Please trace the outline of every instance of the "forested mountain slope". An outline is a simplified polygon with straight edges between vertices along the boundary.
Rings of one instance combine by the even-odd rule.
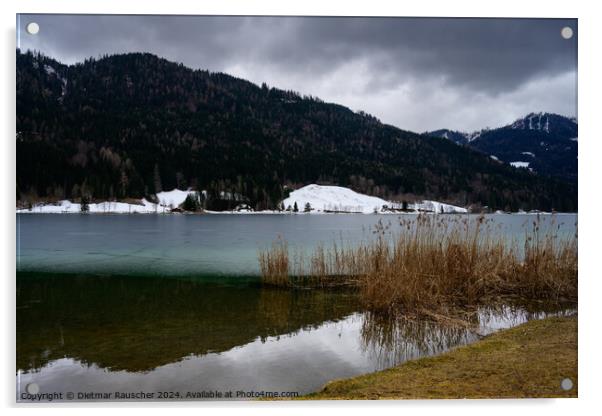
[[[479,152],[439,139],[406,131],[384,124],[370,115],[293,92],[258,85],[224,74],[191,69],[150,54],[137,53],[108,56],[69,66],[42,55],[17,51],[17,200],[76,198],[86,195],[98,200],[149,197],[162,190],[192,188],[207,190],[211,209],[225,209],[233,203],[232,199],[248,201],[256,209],[273,208],[286,196],[287,190],[311,183],[334,184],[386,199],[423,198],[441,200],[459,205],[482,204],[497,209],[553,209],[571,211],[577,210],[576,186],[504,165]]]

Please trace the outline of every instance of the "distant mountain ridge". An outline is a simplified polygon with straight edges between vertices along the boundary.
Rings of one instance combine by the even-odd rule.
[[[577,119],[573,117],[569,118],[564,116],[552,113],[531,113],[524,117],[517,120],[505,127],[516,130],[533,130],[542,131],[547,133],[569,138],[577,137],[578,129]]]
[[[384,124],[371,115],[290,91],[255,84],[226,74],[192,69],[147,53],[135,53],[107,56],[67,66],[47,56],[17,50],[17,200],[22,202],[72,200],[87,196],[93,201],[147,198],[150,202],[164,189],[207,189],[207,210],[225,210],[246,202],[256,210],[273,209],[293,190],[312,183],[348,187],[359,193],[395,201],[437,200],[459,206],[480,205],[506,210],[530,209],[572,211],[577,209],[576,185],[501,164],[475,150]]]
[[[525,167],[536,173],[557,177],[572,182],[577,182],[578,124],[576,118],[571,118],[552,113],[539,112],[541,113],[531,113],[509,124],[499,128],[482,130],[477,132],[467,133],[442,129],[425,133],[428,136],[448,139],[459,145],[466,146],[492,156],[503,162],[515,166]]]
[[[450,140],[457,144],[464,145],[469,142],[469,134],[463,132],[446,129],[441,129],[433,131],[424,133],[425,135],[433,137],[438,137]]]

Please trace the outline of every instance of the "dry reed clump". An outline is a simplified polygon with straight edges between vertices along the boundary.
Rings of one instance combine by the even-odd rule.
[[[335,281],[351,281],[359,287],[361,298],[367,308],[377,311],[387,311],[400,308],[408,310],[435,309],[452,305],[458,306],[473,305],[485,297],[518,296],[530,299],[577,299],[577,237],[562,238],[557,235],[559,228],[552,224],[543,236],[539,217],[526,232],[524,244],[506,240],[502,233],[496,233],[491,223],[482,216],[472,220],[467,217],[448,218],[422,214],[412,220],[400,220],[401,231],[393,233],[380,220],[374,231],[376,238],[353,247],[335,244],[328,248],[320,245],[307,257],[298,251],[290,255],[286,242],[280,239],[268,250],[261,252],[259,258],[264,283],[283,286],[306,285],[323,286]]]
[[[549,231],[542,235],[539,221],[533,221],[531,231],[525,236],[524,251],[524,261],[514,265],[508,284],[517,286],[524,296],[534,298],[561,298],[576,299],[578,282],[578,251],[576,234],[571,238],[560,238],[555,232]]]
[[[333,242],[331,246],[327,248],[321,242],[308,256],[303,250],[289,249],[288,243],[279,236],[272,244],[271,248],[260,251],[258,256],[262,279],[262,283],[273,286],[290,287],[300,286],[319,287],[349,285],[357,285],[359,277],[366,273],[367,269],[367,251],[356,248],[347,247],[342,243]]]
[[[270,250],[260,251],[259,258],[260,268],[263,282],[269,284],[279,286],[289,286],[289,262],[288,243],[279,236],[276,241],[273,242]]]

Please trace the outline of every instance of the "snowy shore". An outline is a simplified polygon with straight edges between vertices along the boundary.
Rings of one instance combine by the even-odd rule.
[[[402,214],[402,203],[387,201],[383,199],[358,193],[348,188],[333,186],[326,186],[311,184],[291,192],[288,198],[282,201],[285,211],[279,210],[254,211],[245,209],[230,211],[204,211],[206,214],[289,214],[294,212],[295,203],[299,213],[312,214],[345,213],[378,214]],[[88,203],[88,212],[94,214],[158,214],[171,213],[174,208],[178,208],[185,200],[187,196],[196,191],[175,189],[171,191],[160,192],[156,195],[158,203],[154,203],[142,198],[138,203],[113,202]],[[16,213],[46,213],[50,214],[73,213],[81,213],[81,204],[64,200],[53,204],[41,204],[26,208],[17,209]],[[435,201],[426,200],[419,202],[406,204],[406,212],[455,213],[469,213],[466,208],[456,206]]]
[[[143,214],[170,213],[172,209],[177,207],[183,203],[189,193],[193,193],[195,191],[185,191],[174,189],[173,191],[156,193],[158,203],[153,203],[143,198],[139,203],[116,202],[110,201],[98,203],[88,203],[88,213],[101,214]],[[32,206],[31,209],[27,208],[17,209],[17,213],[47,213],[51,214],[72,213],[82,213],[81,203],[75,203],[67,200],[63,200],[53,204],[43,204]]]

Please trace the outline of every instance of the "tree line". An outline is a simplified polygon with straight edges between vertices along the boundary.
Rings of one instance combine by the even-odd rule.
[[[457,146],[450,142],[409,132],[381,123],[376,117],[313,97],[250,82],[224,74],[192,69],[149,54],[136,53],[101,57],[68,66],[42,54],[17,51],[17,200],[26,201],[88,198],[92,201],[137,198],[153,199],[157,192],[176,188],[205,190],[203,205],[212,210],[232,209],[243,202],[255,209],[277,209],[290,190],[311,183],[344,185],[360,192],[392,200],[435,199],[459,205],[481,204],[497,209],[556,209],[570,212],[577,209],[576,185],[504,166],[475,151]]]

